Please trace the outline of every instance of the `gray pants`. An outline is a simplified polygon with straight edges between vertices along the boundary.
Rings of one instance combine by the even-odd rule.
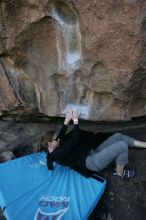
[[[121,133],[116,133],[110,137],[101,144],[97,149],[93,150],[92,149],[86,159],[86,166],[89,170],[98,172],[102,170],[115,160],[116,164],[119,165],[126,165],[128,162],[128,146],[133,147],[134,145],[134,139],[128,136],[120,134]]]

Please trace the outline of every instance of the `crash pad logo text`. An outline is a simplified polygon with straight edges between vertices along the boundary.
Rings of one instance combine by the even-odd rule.
[[[50,207],[58,207],[67,208],[69,204],[70,198],[71,197],[61,196],[57,196],[59,197],[53,196],[46,195],[48,196],[42,195],[40,199],[39,200],[39,206]]]
[[[39,207],[35,215],[35,216],[34,220],[60,220],[63,215],[68,211],[69,207],[68,207],[69,205],[70,197],[62,196],[58,196],[42,195],[40,199],[39,200]]]

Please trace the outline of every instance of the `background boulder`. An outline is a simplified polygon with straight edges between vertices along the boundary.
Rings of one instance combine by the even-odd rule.
[[[69,103],[80,108],[82,118],[90,120],[130,120],[131,118],[145,115],[146,109],[146,73],[145,75],[146,63],[145,43],[146,35],[146,2],[143,0],[138,1],[134,0],[91,1],[87,0],[54,0],[46,1],[14,0],[10,1],[2,0],[0,10],[0,32],[1,36],[0,47],[0,111],[2,115],[4,111],[17,111],[21,109],[24,113],[30,113],[37,111],[49,116],[61,116]]]

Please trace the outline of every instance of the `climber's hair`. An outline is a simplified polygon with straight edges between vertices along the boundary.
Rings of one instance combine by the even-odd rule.
[[[48,152],[48,142],[54,140],[52,139],[56,139],[59,133],[60,129],[58,127],[56,130],[50,131],[46,133],[44,137],[43,136],[39,144],[35,147],[34,148],[33,152],[42,152],[40,151]]]

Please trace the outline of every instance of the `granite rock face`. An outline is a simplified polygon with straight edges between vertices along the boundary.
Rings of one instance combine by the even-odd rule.
[[[132,117],[136,117],[145,115],[146,109],[146,55],[145,49],[146,29],[146,2],[143,0],[126,0],[122,1],[118,0],[103,1],[75,0],[71,1],[67,0],[46,0],[42,1],[26,0],[14,0],[10,1],[2,0],[0,3],[0,96],[0,113],[16,111],[26,113],[37,111],[49,116],[61,116],[67,108],[68,104],[72,104],[80,109],[81,113],[81,118],[93,120],[128,120]]]
[[[112,164],[102,171],[99,175],[105,177],[107,180],[107,185],[105,193],[100,202],[97,206],[89,219],[90,220],[144,220],[146,215],[146,173],[145,169],[146,161],[146,149],[129,149],[129,162],[128,166],[135,169],[137,175],[132,179],[128,181],[123,181],[118,177],[113,175],[115,164]],[[55,130],[56,127],[60,126],[63,122],[59,121],[55,122],[54,120],[50,121],[49,122],[50,118],[46,123],[25,123],[13,121],[0,121],[0,163],[2,162],[32,153],[34,148],[41,143],[44,138],[45,137],[49,136],[51,132]],[[79,124],[81,128],[89,131],[90,130],[96,132],[105,132],[104,135],[108,132],[121,132],[129,135],[137,139],[142,141],[146,141],[145,130],[146,132],[146,120],[135,122],[137,121],[130,122],[113,122],[107,125],[107,123],[91,122],[90,123],[85,121]],[[0,208],[0,220],[5,220],[2,213]],[[69,126],[70,130],[72,127]]]

